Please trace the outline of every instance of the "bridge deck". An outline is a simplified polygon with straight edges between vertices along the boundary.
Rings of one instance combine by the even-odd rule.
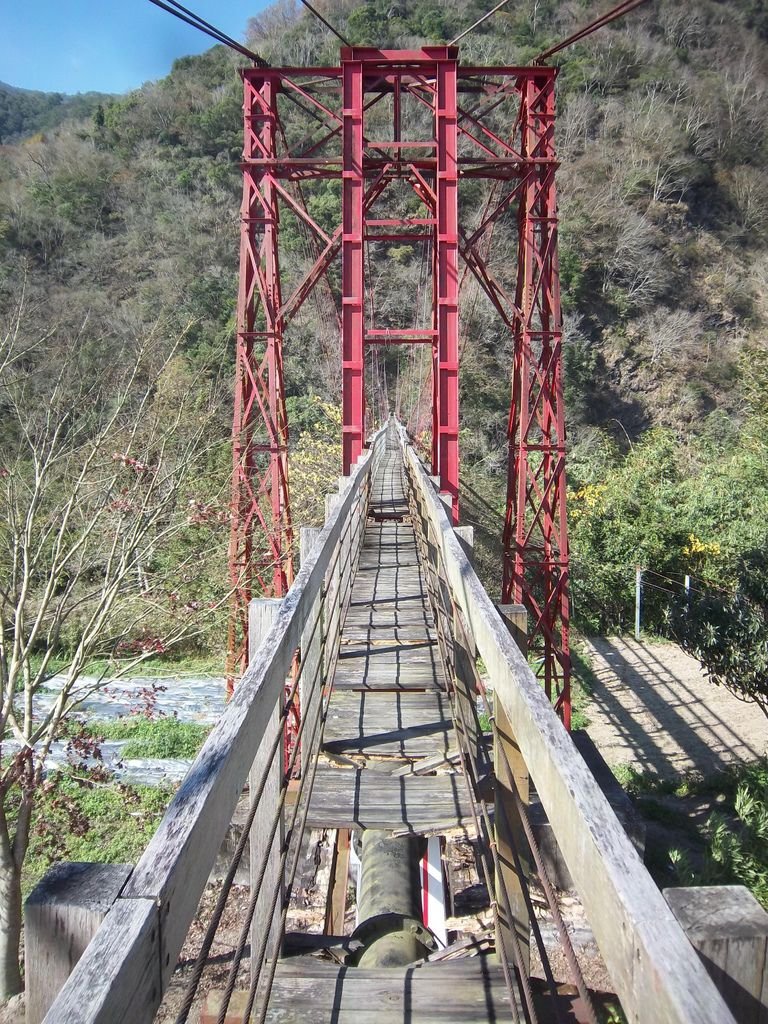
[[[324,751],[332,763],[319,765],[308,820],[313,827],[361,827],[419,831],[467,826],[470,816],[464,779],[448,772],[434,776],[388,774],[398,764],[418,772],[419,762],[430,757],[447,768],[456,745],[445,677],[413,527],[409,520],[402,457],[398,446],[386,449],[373,483],[368,521],[345,620],[324,738]],[[359,769],[333,766],[333,754],[355,755]]]
[[[477,1024],[510,1018],[510,1009],[501,966],[489,964],[485,958],[478,957],[467,960],[408,968],[350,968],[307,962],[308,958],[302,957],[295,960],[282,960],[278,966],[266,1021],[270,1024],[414,1024]]]

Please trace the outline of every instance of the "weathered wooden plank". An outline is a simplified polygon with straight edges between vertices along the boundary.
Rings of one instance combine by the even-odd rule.
[[[150,1024],[162,995],[159,908],[153,899],[120,899],[112,907],[56,1000],[44,1019],[44,1024]]]
[[[468,799],[465,779],[460,775],[447,773],[436,776],[395,776],[366,769],[354,771],[325,767],[318,769],[309,810],[309,824],[313,827],[392,829],[400,831],[406,828],[415,833],[440,827],[453,828],[471,825],[473,819]]]
[[[450,703],[447,696],[437,691],[420,693],[390,693],[362,694],[342,692],[333,695],[326,723],[323,746],[326,750],[343,752],[358,751],[377,756],[419,757],[441,752],[447,753],[455,744],[450,716]]]
[[[439,499],[414,451],[406,445],[406,459],[442,548],[448,582],[465,615],[490,676],[497,699],[501,700],[587,911],[595,935],[626,1013],[631,1021],[672,1024],[732,1024],[733,1018],[711,981],[555,713],[466,558]]]
[[[369,677],[364,680],[342,677],[337,680],[335,686],[339,692],[372,693],[404,693],[408,692],[417,693],[433,691],[442,692],[446,689],[442,684],[436,681],[433,674],[426,672],[420,675],[413,673],[406,677],[402,675],[392,679]]]
[[[346,828],[339,828],[336,834],[333,859],[331,867],[327,899],[326,904],[325,931],[328,936],[335,936],[342,935],[345,930],[345,917],[348,883],[350,856],[350,831]]]
[[[365,640],[372,646],[381,644],[385,645],[389,643],[403,644],[427,642],[432,643],[437,643],[437,635],[433,626],[415,625],[402,626],[354,625],[348,619],[345,623],[341,640],[342,645],[356,645]]]
[[[744,886],[702,886],[664,889],[663,895],[687,935],[739,1024],[766,1024],[768,1020],[768,913]]]
[[[25,1006],[26,1024],[40,1024],[125,884],[132,870],[132,864],[58,863],[48,870],[29,895],[24,906]]]
[[[269,935],[267,948],[272,951],[278,939],[280,922],[280,905],[272,912],[272,896],[279,882],[280,851],[284,840],[284,814],[279,811],[284,769],[283,723],[278,700],[274,707],[249,773],[249,792],[253,799],[266,775],[266,781],[249,836],[249,860],[250,888],[254,888],[266,862],[266,870],[251,924],[251,946],[255,949],[266,931]],[[281,599],[262,598],[251,600],[249,607],[249,660],[253,659],[279,611]],[[272,824],[275,815],[279,818],[277,830],[270,843]],[[278,745],[273,757],[269,751],[277,739]]]
[[[509,1019],[511,1014],[502,969],[481,957],[474,957],[463,962],[459,968],[452,962],[402,970],[394,968],[382,969],[350,968],[283,961],[278,966],[266,1020],[271,1024],[397,1024],[409,1021],[418,1024],[443,1024],[450,1021],[465,1024],[485,1024],[489,1021]]]
[[[497,900],[500,910],[497,927],[501,933],[500,942],[506,940],[506,947],[511,950],[510,939],[513,928],[527,968],[530,964],[530,927],[525,891],[528,885],[529,866],[529,849],[522,818],[513,795],[513,783],[525,807],[529,805],[530,783],[528,768],[516,739],[503,701],[497,701],[495,709],[497,744],[494,750],[494,764],[496,783],[494,791],[495,831],[501,868],[501,878],[496,878]],[[527,649],[527,613],[523,606],[505,604],[502,618],[523,655]],[[499,882],[503,882],[509,901],[512,921],[508,920],[507,907],[501,897]]]

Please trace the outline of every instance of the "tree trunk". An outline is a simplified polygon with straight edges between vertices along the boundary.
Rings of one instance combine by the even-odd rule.
[[[0,1002],[24,990],[19,965],[19,950],[21,934],[22,914],[21,875],[14,858],[9,852],[0,850]]]

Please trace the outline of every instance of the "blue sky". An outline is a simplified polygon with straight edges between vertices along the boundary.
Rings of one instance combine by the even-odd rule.
[[[72,93],[89,91],[124,92],[167,74],[175,57],[201,52],[214,44],[213,40],[145,0],[0,0],[0,81],[25,88]],[[179,0],[187,7],[238,41],[243,41],[247,19],[267,5],[267,0]]]

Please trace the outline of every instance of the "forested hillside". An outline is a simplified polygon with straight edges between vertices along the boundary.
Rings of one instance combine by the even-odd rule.
[[[729,591],[738,584],[764,601],[768,492],[765,428],[768,411],[768,172],[764,169],[768,131],[768,19],[759,0],[656,1],[559,55],[561,264],[566,320],[566,358],[576,622],[589,629],[619,628],[630,620],[635,563],[658,572],[661,588],[676,589],[686,570]],[[95,361],[129,359],[150,335],[174,349],[174,372],[163,378],[166,389],[196,394],[203,403],[231,372],[237,264],[241,137],[240,58],[219,46],[200,56],[177,61],[169,77],[108,103],[93,116],[0,149],[0,310],[11,349],[44,381],[73,346],[91,346]],[[462,450],[464,479],[483,502],[467,493],[467,506],[492,536],[501,530],[511,341],[471,281],[462,294]],[[317,503],[323,465],[332,471],[336,425],[328,410],[339,402],[338,342],[333,315],[319,301],[308,304],[287,339],[286,364],[299,519]],[[225,586],[229,404],[225,388],[217,393],[216,436],[183,496],[202,510],[168,550],[163,569],[198,549],[204,553],[195,574],[182,579],[188,601],[210,602]],[[491,6],[483,0],[373,0],[364,4],[326,0],[321,10],[352,42],[390,46],[449,40]],[[601,11],[599,3],[526,0],[498,13],[461,43],[463,60],[521,64]],[[337,61],[339,43],[294,0],[283,0],[250,22],[247,42],[272,63],[307,64]],[[421,260],[407,247],[370,253],[382,325],[394,324],[420,293]],[[397,351],[375,368],[373,401],[413,410],[424,365]],[[492,260],[500,278],[513,285],[514,210],[496,232]],[[304,186],[314,216],[333,226],[339,219],[339,187],[323,182]],[[288,280],[307,264],[306,244],[294,218],[283,220]],[[485,196],[468,182],[461,195],[464,222],[476,219]],[[660,627],[669,599],[660,591],[648,614]],[[21,428],[3,425],[3,444],[14,445]]]
[[[0,143],[12,142],[36,132],[52,130],[67,120],[90,117],[112,99],[111,95],[93,92],[71,95],[22,89],[0,82]]]

